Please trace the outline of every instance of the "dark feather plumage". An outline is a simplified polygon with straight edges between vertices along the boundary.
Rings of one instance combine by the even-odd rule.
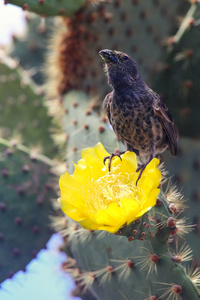
[[[149,88],[144,82],[139,72],[137,64],[131,57],[124,53],[117,51],[103,50],[99,53],[105,61],[106,65],[105,65],[109,83],[114,90],[106,96],[104,102],[109,122],[110,122],[117,137],[125,146],[126,150],[133,151],[140,156],[141,161],[146,164],[154,157],[167,149],[175,156],[177,155],[177,149],[178,131],[173,119],[168,109],[158,94]]]
[[[155,115],[157,116],[161,124],[163,129],[166,133],[167,135],[170,153],[174,156],[178,155],[177,154],[177,142],[179,135],[178,136],[178,131],[171,114],[165,104],[160,100],[154,108]]]

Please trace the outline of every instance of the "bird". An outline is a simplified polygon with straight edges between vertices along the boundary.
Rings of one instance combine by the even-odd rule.
[[[106,95],[103,104],[106,108],[106,113],[109,121],[116,135],[118,140],[124,144],[126,151],[135,152],[139,157],[141,164],[136,171],[140,171],[136,184],[136,186],[145,168],[154,157],[157,157],[167,149],[173,156],[177,156],[177,145],[179,136],[177,127],[172,116],[164,102],[158,94],[145,84],[140,73],[137,63],[132,57],[125,53],[114,50],[105,49],[98,52],[104,62],[104,67],[108,80],[108,84],[112,87],[112,91]],[[118,156],[121,159],[122,152],[111,153],[111,155],[104,158],[104,163],[109,159],[108,167],[111,172],[111,163],[114,156]]]

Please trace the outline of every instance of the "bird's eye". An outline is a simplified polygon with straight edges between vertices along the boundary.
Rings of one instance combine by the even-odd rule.
[[[128,60],[129,59],[128,56],[123,56],[123,60]]]

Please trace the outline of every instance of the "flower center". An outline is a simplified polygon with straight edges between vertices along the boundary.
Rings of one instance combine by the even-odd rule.
[[[134,174],[112,174],[108,173],[104,176],[99,178],[98,180],[94,181],[93,178],[89,178],[88,182],[82,186],[82,195],[84,199],[85,205],[88,211],[92,213],[96,213],[100,209],[105,209],[112,203],[116,203],[121,207],[121,199],[126,198],[132,199],[135,201],[141,202],[141,190],[134,184],[133,177]]]

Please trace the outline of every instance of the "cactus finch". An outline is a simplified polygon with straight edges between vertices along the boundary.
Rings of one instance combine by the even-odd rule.
[[[125,145],[126,151],[132,151],[139,155],[142,165],[136,170],[140,172],[137,181],[139,180],[143,171],[149,162],[155,157],[167,149],[170,151],[173,156],[177,156],[177,149],[178,131],[173,119],[168,109],[158,94],[156,93],[146,85],[141,76],[136,62],[128,55],[122,52],[107,50],[101,50],[99,53],[105,62],[105,68],[108,78],[108,82],[113,89],[111,93],[107,94],[103,103],[107,106],[107,116],[119,141],[120,141]],[[109,158],[109,170],[110,172],[112,158],[117,155],[119,158],[122,153],[113,153],[109,156],[104,158],[104,162]]]

